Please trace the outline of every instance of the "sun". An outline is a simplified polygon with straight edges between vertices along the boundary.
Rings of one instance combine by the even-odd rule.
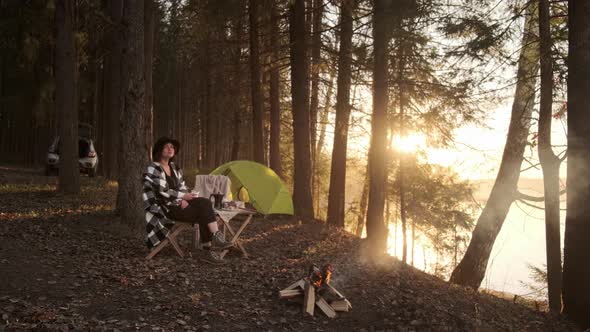
[[[411,133],[403,136],[396,135],[393,139],[393,144],[394,148],[402,152],[409,153],[415,152],[422,149],[426,149],[426,137],[422,134],[415,133]]]

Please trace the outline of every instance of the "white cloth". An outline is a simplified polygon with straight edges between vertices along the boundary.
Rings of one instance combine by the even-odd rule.
[[[229,197],[231,184],[231,180],[227,176],[221,175],[196,175],[195,182],[194,192],[198,192],[198,196],[208,198],[213,194],[217,194],[219,193],[224,194],[223,201],[229,201]]]
[[[222,219],[227,222],[228,222],[235,216],[241,212],[239,209],[226,209],[228,210],[223,209],[221,210],[215,209],[215,213]]]

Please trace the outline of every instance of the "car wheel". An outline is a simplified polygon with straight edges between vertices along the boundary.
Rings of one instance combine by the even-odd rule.
[[[91,177],[95,177],[96,175],[96,168],[91,168],[89,169],[88,170],[88,176]]]

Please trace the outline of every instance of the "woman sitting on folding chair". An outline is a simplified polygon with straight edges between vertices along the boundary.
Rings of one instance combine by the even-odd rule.
[[[222,257],[218,251],[232,247],[231,243],[225,241],[222,234],[218,228],[217,219],[210,200],[205,198],[200,198],[193,194],[189,193],[184,181],[181,169],[172,161],[180,149],[180,143],[176,140],[165,137],[161,137],[154,145],[152,152],[152,160],[143,176],[144,186],[143,198],[146,215],[147,244],[149,248],[153,248],[165,239],[175,220],[194,224],[198,223],[204,249],[208,249],[205,256],[206,260],[212,263],[222,263]]]

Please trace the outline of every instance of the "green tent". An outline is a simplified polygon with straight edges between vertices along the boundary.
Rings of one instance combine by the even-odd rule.
[[[233,197],[244,201],[242,192],[247,189],[247,195],[250,202],[257,211],[264,214],[284,214],[293,215],[293,204],[290,192],[282,181],[273,170],[261,164],[250,161],[241,160],[229,162],[220,166],[210,173],[214,175],[224,175],[229,177],[231,181],[231,191]]]

